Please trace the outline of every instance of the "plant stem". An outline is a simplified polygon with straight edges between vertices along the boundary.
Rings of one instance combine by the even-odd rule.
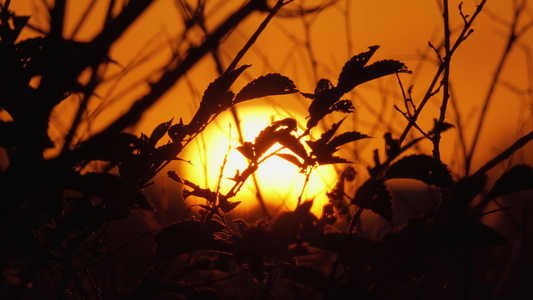
[[[458,47],[465,39],[469,35],[471,31],[471,27],[474,21],[479,14],[482,10],[487,0],[482,0],[471,17],[465,24],[462,30],[450,51],[449,55],[440,65],[421,102],[413,114],[412,121],[407,124],[404,130],[399,139],[400,146],[420,114],[422,110],[429,100],[434,94],[434,89],[442,72],[443,72],[449,62],[449,60]]]
[[[435,133],[432,139],[433,144],[434,148],[433,151],[433,155],[435,159],[440,160],[440,151],[439,146],[441,135],[441,130],[443,123],[444,125],[446,111],[449,97],[449,86],[450,64],[451,59],[450,38],[449,15],[449,5],[448,0],[443,0],[444,8],[443,18],[444,22],[444,32],[445,40],[444,44],[445,52],[445,61],[448,61],[445,65],[443,77],[442,81],[443,89],[443,98],[440,110],[440,115],[438,121],[435,125]]]
[[[506,62],[510,52],[518,37],[517,31],[517,23],[518,23],[521,11],[520,7],[516,7],[514,17],[511,27],[507,43],[500,59],[486,95],[480,115],[480,118],[476,127],[476,132],[475,132],[470,151],[467,156],[465,160],[465,172],[467,176],[470,171],[472,158],[474,154],[477,147],[481,131],[483,127],[484,121],[488,111],[488,108],[494,94],[495,89],[498,82],[504,66]]]

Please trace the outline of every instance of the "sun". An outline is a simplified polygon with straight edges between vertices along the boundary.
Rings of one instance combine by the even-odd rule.
[[[310,175],[309,182],[305,184],[306,178],[295,165],[277,156],[272,156],[259,166],[255,181],[250,177],[237,195],[232,201],[242,201],[234,212],[239,215],[247,215],[260,208],[259,193],[270,215],[275,215],[282,211],[295,209],[299,196],[303,194],[302,201],[313,200],[313,206],[311,210],[317,216],[321,215],[323,206],[328,200],[325,192],[332,189],[336,179],[336,172],[333,166],[321,166]],[[220,180],[220,192],[225,193],[230,190],[234,183],[231,179],[238,171],[244,170],[248,164],[247,160],[236,148],[241,145],[238,132],[231,113],[227,111],[222,114],[199,136],[184,149],[181,158],[191,162],[181,168],[183,177],[201,186],[215,190]],[[238,112],[244,141],[253,141],[259,132],[276,120],[292,117],[300,120],[304,118],[295,112],[290,112],[290,116],[281,114],[272,107],[268,105],[251,104],[238,106]],[[203,204],[203,200],[190,197],[186,200],[190,204]],[[281,147],[277,143],[270,151]]]

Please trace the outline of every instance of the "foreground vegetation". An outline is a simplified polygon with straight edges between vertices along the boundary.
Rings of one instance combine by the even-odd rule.
[[[252,80],[237,92],[232,85],[251,67],[240,60],[275,15],[291,2],[279,1],[274,5],[258,0],[248,1],[184,56],[173,57],[160,76],[130,109],[102,130],[85,139],[75,140],[97,87],[105,82],[105,69],[114,62],[109,56],[110,49],[152,1],[132,1],[114,16],[111,5],[102,31],[90,42],[76,42],[63,37],[66,1],[56,1],[50,12],[50,30],[41,37],[22,39],[17,38],[30,19],[8,9],[11,1],[5,1],[0,12],[1,108],[9,115],[0,124],[0,144],[6,154],[6,167],[0,174],[1,199],[0,264],[2,271],[1,295],[7,298],[50,298],[87,299],[109,298],[244,299],[416,299],[486,298],[480,286],[488,266],[479,262],[490,249],[501,249],[507,238],[481,221],[483,217],[509,208],[486,209],[504,195],[531,197],[533,170],[528,164],[513,164],[491,185],[486,174],[532,140],[533,132],[524,135],[480,168],[470,172],[470,164],[480,130],[475,135],[472,149],[466,157],[465,176],[456,177],[441,160],[441,134],[459,128],[446,120],[449,98],[450,62],[457,48],[466,40],[486,1],[481,1],[470,17],[458,7],[464,26],[453,40],[450,35],[448,1],[443,1],[444,42],[441,48],[433,47],[440,64],[422,99],[413,99],[410,88],[404,89],[401,78],[412,71],[400,60],[372,60],[379,47],[372,46],[348,60],[335,79],[319,79],[313,92],[300,91],[298,83],[280,73],[269,73]],[[154,199],[148,199],[143,191],[162,170],[172,166],[184,148],[202,133],[217,116],[243,102],[293,93],[309,100],[307,119],[281,118],[263,129],[253,141],[245,141],[236,148],[249,162],[245,169],[236,171],[231,190],[210,189],[182,176],[178,168],[166,174],[183,188],[183,198],[196,197],[205,199],[196,216],[156,229],[110,251],[107,246],[120,235],[108,235],[107,229],[139,210],[154,211]],[[320,165],[343,165],[337,184],[331,188],[321,216],[311,214],[312,199],[299,198],[296,209],[249,223],[230,214],[241,203],[234,199],[244,184],[274,155],[293,163],[307,180]],[[138,136],[125,132],[152,105],[205,56],[214,53],[222,40],[252,12],[262,12],[266,19],[235,58],[205,90],[193,118],[185,123],[179,116],[161,122],[149,135]],[[349,160],[338,155],[340,147],[370,138],[366,132],[340,130],[345,118],[357,108],[348,96],[357,86],[387,76],[397,76],[405,108],[395,107],[407,122],[401,134],[389,132],[383,137],[384,149],[376,149],[363,181],[355,181],[356,173]],[[371,239],[361,228],[361,215],[369,210],[392,225],[394,217],[394,202],[386,183],[394,178],[421,181],[439,192],[436,206],[383,234],[381,239]],[[80,97],[79,105],[58,156],[45,159],[43,153],[54,145],[49,135],[49,118],[55,107],[73,95]],[[432,128],[422,128],[416,121],[430,99],[441,103]],[[117,255],[136,257],[134,252],[149,253],[150,260],[129,273],[117,260]],[[432,152],[411,154],[417,143],[431,141]],[[144,237],[152,238],[151,249],[134,243]],[[86,82],[80,82],[80,74],[87,71],[92,75]],[[106,162],[103,171],[94,167],[95,162]],[[183,21],[194,23],[203,20],[197,16]],[[331,125],[324,121],[327,116],[336,119]]]

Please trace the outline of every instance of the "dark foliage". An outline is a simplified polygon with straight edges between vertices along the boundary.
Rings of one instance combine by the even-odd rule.
[[[500,177],[491,188],[487,188],[487,168],[456,180],[435,151],[433,156],[422,154],[401,157],[403,152],[421,140],[438,141],[442,132],[452,127],[443,120],[437,121],[433,129],[403,146],[404,137],[395,138],[391,132],[385,135],[385,161],[380,160],[378,149],[364,181],[357,181],[354,168],[346,164],[319,218],[310,212],[314,200],[300,197],[296,208],[273,217],[267,216],[253,224],[237,218],[229,222],[230,214],[241,202],[233,200],[249,177],[274,154],[297,166],[306,178],[321,165],[351,163],[337,153],[342,146],[371,137],[358,131],[338,132],[345,119],[328,126],[324,118],[334,112],[348,114],[356,110],[352,100],[340,99],[361,84],[389,75],[410,72],[403,63],[393,60],[370,61],[379,47],[374,46],[347,61],[341,71],[336,86],[328,79],[319,80],[313,93],[299,93],[310,100],[306,128],[298,128],[302,120],[283,118],[264,128],[253,141],[245,141],[237,149],[249,162],[245,169],[236,171],[231,190],[210,190],[179,176],[175,170],[166,174],[183,188],[183,198],[194,197],[206,199],[205,204],[199,204],[199,217],[181,220],[153,232],[151,259],[131,277],[130,286],[117,284],[110,295],[103,295],[99,285],[108,281],[108,270],[99,267],[124,248],[132,247],[134,252],[145,250],[128,243],[111,253],[106,247],[105,234],[108,227],[130,217],[133,211],[155,211],[142,189],[166,166],[221,113],[244,101],[300,92],[294,82],[281,74],[271,73],[250,81],[236,95],[230,88],[251,65],[244,65],[224,71],[205,90],[198,109],[189,123],[171,120],[160,123],[149,136],[143,134],[139,137],[123,132],[126,127],[137,122],[141,114],[208,52],[215,52],[218,43],[252,11],[275,13],[284,3],[280,0],[275,8],[269,8],[267,1],[251,0],[212,33],[199,47],[189,49],[188,56],[174,64],[129,111],[99,133],[76,144],[71,143],[77,124],[67,136],[63,150],[55,159],[44,159],[43,152],[53,145],[48,134],[48,122],[52,109],[72,94],[91,97],[98,82],[92,81],[84,85],[77,81],[78,75],[87,68],[94,70],[109,63],[108,53],[111,46],[152,1],[130,1],[117,16],[106,21],[106,29],[91,42],[81,43],[63,39],[61,32],[65,1],[57,1],[51,12],[51,30],[44,37],[19,41],[18,37],[30,17],[17,15],[9,10],[9,0],[0,6],[0,106],[13,120],[0,122],[0,146],[7,151],[9,166],[0,173],[0,230],[0,298],[24,299],[53,297],[71,299],[110,298],[153,299],[157,297],[183,299],[222,299],[222,284],[234,285],[243,295],[247,286],[259,290],[261,299],[275,298],[277,287],[288,285],[296,298],[320,297],[328,299],[408,299],[457,298],[469,283],[467,276],[449,265],[458,256],[467,264],[473,247],[497,247],[507,242],[502,234],[482,222],[486,205],[504,195],[533,189],[533,172],[530,165],[515,165]],[[399,178],[415,180],[439,189],[438,206],[394,228],[394,201],[386,181]],[[360,230],[364,210],[373,211],[394,229],[374,239]],[[109,168],[100,172],[82,170],[95,161],[104,161]],[[28,85],[34,76],[43,77],[37,88]],[[310,131],[318,131],[320,121],[326,126],[318,139]],[[416,117],[407,113],[409,128],[416,125]],[[510,147],[508,156],[519,148]]]

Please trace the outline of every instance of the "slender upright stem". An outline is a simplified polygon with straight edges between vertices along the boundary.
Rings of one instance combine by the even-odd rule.
[[[444,42],[445,54],[445,59],[447,62],[445,65],[442,83],[443,87],[443,98],[442,103],[440,109],[440,115],[437,123],[435,127],[435,133],[432,139],[433,145],[434,146],[433,153],[434,158],[440,160],[440,150],[439,146],[441,135],[441,129],[443,124],[444,124],[447,107],[449,96],[449,86],[450,64],[451,59],[450,38],[449,15],[449,5],[448,0],[444,0],[444,10],[443,14],[444,26],[444,34],[445,38]]]

